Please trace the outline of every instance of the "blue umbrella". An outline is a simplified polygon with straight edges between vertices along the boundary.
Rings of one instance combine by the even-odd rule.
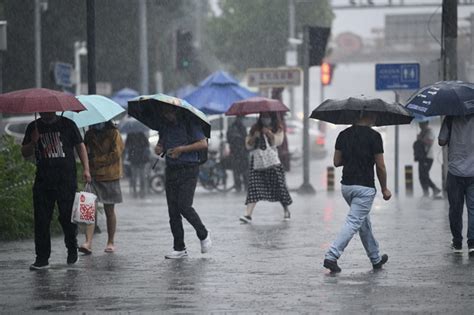
[[[184,99],[195,106],[206,114],[221,114],[226,112],[232,104],[240,100],[252,97],[259,95],[239,85],[238,81],[231,77],[228,73],[221,71],[217,71],[202,81],[198,87],[191,93],[184,97]]]
[[[441,81],[422,88],[413,94],[406,103],[406,107],[411,113],[426,116],[439,116],[443,115],[454,116],[461,116],[474,114],[474,84],[460,81]]]
[[[85,127],[91,125],[108,121],[116,117],[125,111],[120,105],[108,98],[100,95],[80,95],[76,97],[80,103],[84,105],[87,110],[79,112],[67,111],[63,112],[63,116],[68,118],[74,121],[79,128]]]
[[[123,88],[115,93],[111,98],[121,106],[126,109],[128,108],[128,101],[139,96],[139,92],[135,90],[128,88]]]
[[[144,133],[149,132],[150,129],[145,125],[139,121],[134,118],[128,118],[124,119],[119,123],[118,128],[121,133],[138,133],[142,132]]]

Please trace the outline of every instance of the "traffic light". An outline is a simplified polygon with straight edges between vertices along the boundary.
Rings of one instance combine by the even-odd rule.
[[[192,42],[193,38],[192,33],[189,31],[178,30],[176,34],[176,69],[187,69],[191,66],[193,59],[194,51],[194,47]]]
[[[324,86],[330,85],[332,81],[333,72],[336,65],[325,62],[324,61],[321,65],[321,84]]]
[[[309,66],[321,65],[323,59],[326,53],[326,48],[328,40],[330,33],[330,28],[322,27],[316,27],[310,26],[309,29],[309,62]]]

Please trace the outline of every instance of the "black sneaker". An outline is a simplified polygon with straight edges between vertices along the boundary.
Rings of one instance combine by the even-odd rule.
[[[468,246],[468,253],[470,257],[474,257],[474,244],[471,245],[470,243]]]
[[[244,215],[246,216],[242,216],[239,218],[241,222],[246,223],[251,223],[252,221],[252,220],[251,216],[250,216]]]
[[[75,264],[78,260],[78,253],[77,249],[73,250],[68,250],[67,260],[67,264],[70,265]]]
[[[373,264],[373,269],[381,269],[384,264],[388,261],[388,256],[387,254],[383,254],[381,258],[380,262],[379,262],[375,264]]]
[[[341,272],[341,268],[338,266],[337,261],[326,259],[325,258],[323,265],[323,266],[331,271],[331,272],[336,273]]]
[[[461,244],[457,244],[451,243],[451,248],[454,254],[455,253],[462,253],[462,246]]]
[[[42,270],[47,269],[49,268],[49,264],[46,260],[46,262],[42,262],[37,260],[32,264],[30,265],[29,269],[32,270]]]

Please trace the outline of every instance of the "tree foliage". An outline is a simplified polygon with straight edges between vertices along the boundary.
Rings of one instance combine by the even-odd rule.
[[[288,46],[288,0],[220,0],[219,5],[222,13],[211,18],[208,24],[208,31],[213,43],[213,49],[220,60],[228,64],[237,71],[244,71],[248,68],[255,67],[273,67],[285,65],[285,52]],[[301,32],[303,25],[324,26],[330,26],[333,16],[329,2],[325,0],[315,0],[313,1],[295,1],[295,16],[296,32]]]

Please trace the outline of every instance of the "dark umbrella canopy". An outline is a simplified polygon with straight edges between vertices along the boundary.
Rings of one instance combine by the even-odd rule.
[[[363,112],[369,112],[377,114],[375,126],[397,125],[402,124],[409,124],[413,118],[405,109],[403,106],[396,104],[390,104],[380,99],[370,99],[349,97],[351,98],[340,100],[334,100],[330,99],[326,100],[313,111],[310,118],[316,119],[336,124],[340,124],[347,125],[356,123]]]
[[[474,114],[474,84],[460,81],[441,81],[422,88],[413,94],[406,103],[406,109],[415,114],[419,114],[425,116],[439,116],[443,115],[456,116],[461,116]]]
[[[251,98],[236,102],[232,105],[226,113],[227,116],[236,115],[246,115],[255,113],[266,112],[284,112],[289,111],[288,107],[287,107],[279,100],[261,97],[253,97]]]
[[[58,91],[42,88],[33,88],[29,89],[19,90],[0,95],[0,112],[13,114],[24,113],[75,111],[81,111],[86,109],[75,96]]]
[[[128,111],[129,115],[135,118],[153,130],[159,130],[160,126],[165,123],[162,111],[164,107],[169,106],[175,107],[182,111],[183,115],[188,119],[192,119],[200,123],[203,128],[204,133],[206,137],[210,138],[210,132],[211,128],[210,123],[206,115],[186,101],[178,98],[159,93],[154,95],[144,95],[136,98],[128,102]]]

